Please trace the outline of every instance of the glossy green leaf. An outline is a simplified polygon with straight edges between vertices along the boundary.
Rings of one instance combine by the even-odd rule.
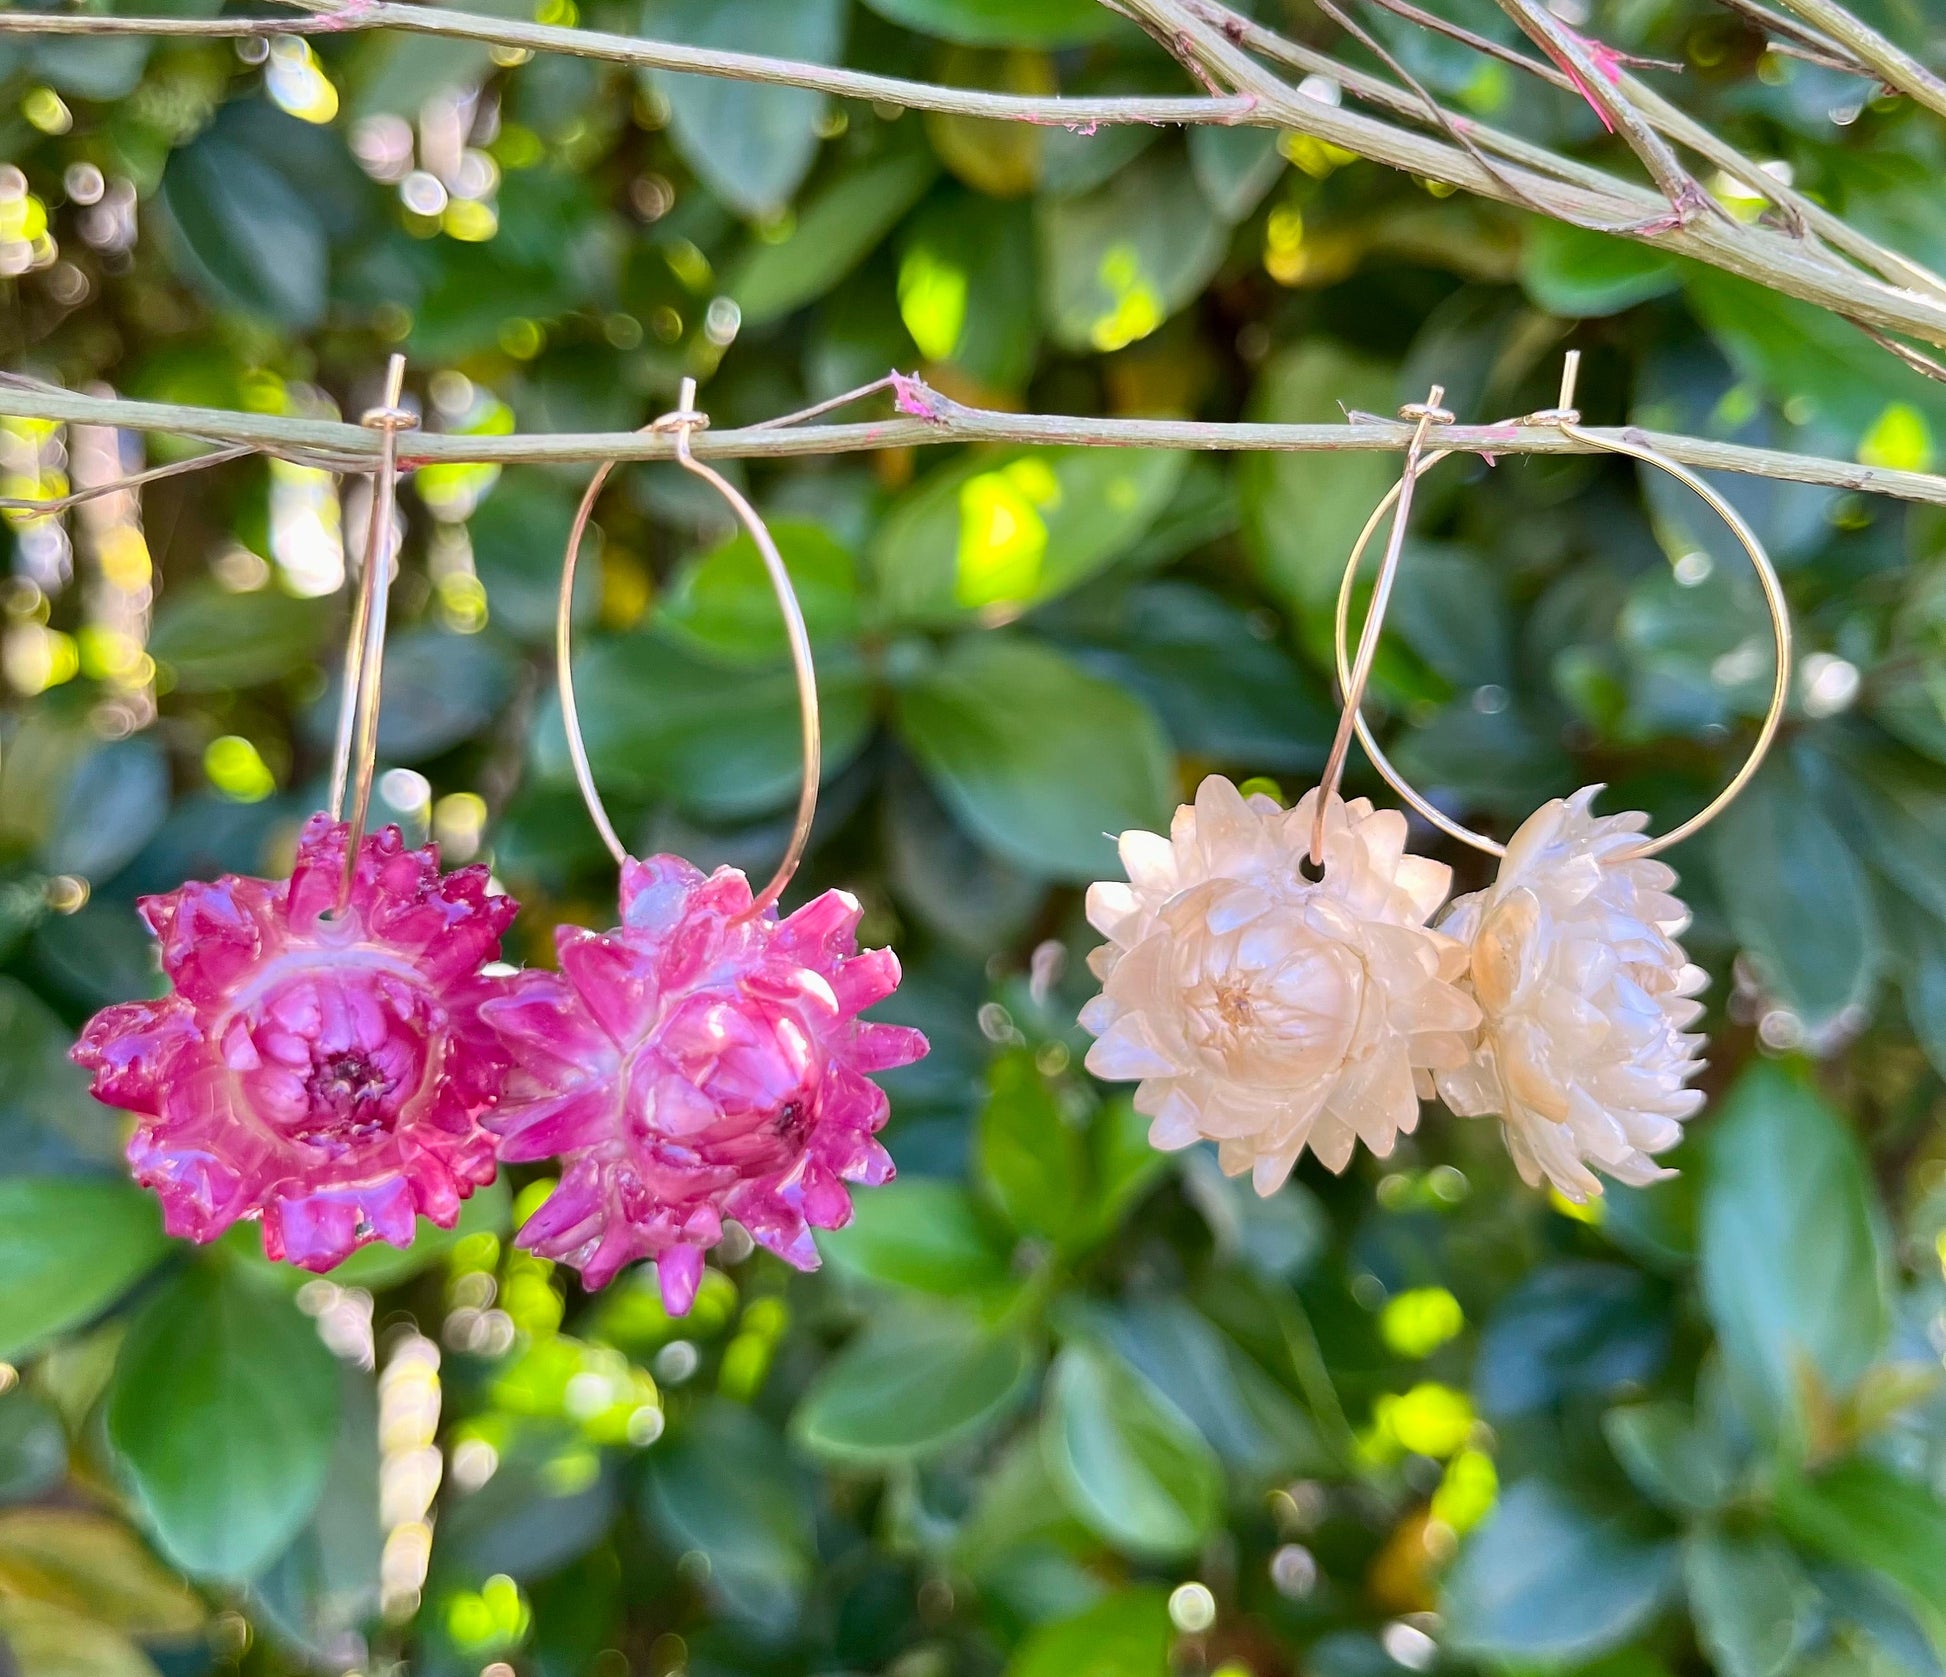
[[[1052,1088],[1037,1068],[1032,1053],[1023,1049],[1004,1054],[989,1068],[987,1097],[978,1124],[976,1152],[980,1183],[992,1202],[1017,1230],[1060,1242],[1072,1237],[1083,1214],[1088,1185],[1086,1149],[1081,1129],[1065,1116]]]
[[[940,1308],[926,1314],[885,1318],[871,1326],[822,1369],[793,1415],[792,1432],[798,1443],[820,1459],[849,1466],[882,1466],[924,1459],[976,1436],[998,1421],[1015,1403],[1032,1371],[1032,1349],[1016,1331],[994,1331],[955,1310]]]
[[[773,216],[784,208],[815,160],[825,98],[808,90],[657,71],[651,74],[669,104],[671,136],[683,157],[717,196],[745,217]],[[765,53],[802,62],[833,63],[842,55],[845,17],[844,0],[646,0],[642,22],[645,35],[701,48],[748,51],[759,41]]]
[[[1122,1590],[1076,1614],[1040,1626],[1024,1640],[1006,1668],[1005,1677],[1168,1677],[1173,1633],[1166,1590],[1149,1586]]]
[[[1760,1060],[1747,1069],[1721,1106],[1711,1130],[1702,1211],[1701,1276],[1703,1296],[1730,1369],[1747,1400],[1776,1423],[1797,1412],[1807,1371],[1834,1395],[1847,1391],[1876,1356],[1888,1329],[1887,1273],[1878,1208],[1862,1154],[1843,1121],[1800,1073]]]
[[[1778,1523],[1799,1543],[1838,1562],[1876,1572],[1892,1583],[1928,1628],[1936,1647],[1946,1646],[1946,1506],[1924,1485],[1862,1455],[1816,1476],[1783,1475],[1775,1489]]]
[[[667,634],[638,634],[593,641],[575,659],[581,723],[598,780],[604,789],[667,796],[704,819],[736,819],[778,808],[794,796],[803,776],[797,688],[788,666],[753,670],[706,660]],[[825,775],[832,778],[862,746],[869,722],[863,674],[854,661],[826,656],[818,665]],[[535,745],[542,774],[567,785],[571,775],[556,704],[543,707]]]
[[[1223,220],[1238,222],[1254,211],[1288,165],[1278,148],[1276,130],[1261,126],[1205,124],[1190,128],[1186,140],[1193,175],[1211,206]]]
[[[939,38],[968,45],[1048,48],[1075,45],[1095,40],[1118,29],[1115,18],[1089,0],[865,0],[870,9],[890,21]]]
[[[1884,958],[1884,946],[1866,877],[1851,840],[1827,812],[1815,787],[1787,756],[1773,759],[1711,828],[1708,841],[1716,882],[1735,934],[1777,996],[1812,1025],[1821,1025],[1866,999]]]
[[[118,1177],[42,1177],[0,1178],[0,1310],[0,1358],[16,1360],[67,1329],[92,1319],[121,1297],[168,1250],[155,1200],[150,1195]]]
[[[556,622],[558,585],[565,543],[575,508],[575,497],[562,486],[530,473],[504,475],[474,512],[467,525],[476,571],[486,590],[491,624],[496,631],[551,646]],[[598,600],[602,576],[596,540],[592,534],[585,543],[576,576],[574,615],[577,628],[590,620]]]
[[[1114,351],[1151,335],[1205,286],[1227,250],[1228,226],[1199,189],[1186,160],[1180,152],[1153,150],[1117,174],[1106,186],[1088,196],[1044,201],[1041,208],[1042,298],[1051,336],[1066,348]]]
[[[1335,596],[1345,559],[1370,513],[1396,479],[1396,463],[1374,453],[1265,453],[1245,457],[1239,471],[1247,537],[1260,578],[1280,602],[1312,614],[1327,611]],[[1247,417],[1273,423],[1341,423],[1347,408],[1388,413],[1397,401],[1392,370],[1341,349],[1326,338],[1292,347],[1266,364],[1258,378]]]
[[[959,1184],[930,1178],[902,1178],[880,1190],[857,1198],[851,1224],[819,1235],[819,1248],[839,1269],[878,1283],[944,1298],[974,1298],[1007,1287],[1010,1277],[1008,1248]]]
[[[228,1579],[247,1579],[275,1558],[309,1518],[322,1492],[339,1413],[338,1370],[311,1323],[287,1296],[269,1290],[233,1270],[200,1265],[188,1269],[137,1318],[121,1351],[105,1409],[109,1444],[163,1553],[188,1572]]]
[[[153,741],[143,738],[107,742],[84,758],[64,788],[52,825],[40,851],[41,864],[49,870],[96,880],[111,877],[142,848],[167,813],[170,792],[168,763]]]
[[[1790,1548],[1773,1533],[1736,1534],[1705,1526],[1691,1533],[1684,1547],[1684,1571],[1689,1600],[1701,1643],[1721,1677],[1775,1677],[1788,1668],[1815,1625],[1816,1592]]]
[[[770,663],[788,656],[788,638],[763,559],[749,535],[742,533],[683,568],[660,607],[659,621],[708,655],[738,663]],[[814,644],[851,639],[859,630],[861,613],[856,563],[849,552],[821,526],[802,519],[778,519],[768,523]]]
[[[1612,1450],[1636,1487],[1655,1502],[1675,1513],[1707,1512],[1721,1506],[1732,1495],[1739,1467],[1731,1446],[1682,1405],[1667,1400],[1613,1408],[1603,1416],[1603,1430]]]
[[[1184,456],[1165,452],[1077,449],[1015,449],[962,461],[928,475],[889,510],[870,554],[882,608],[898,621],[925,624],[959,621],[977,613],[1008,618],[1067,591],[1110,564],[1143,536],[1169,502],[1183,471]]]
[[[1472,1535],[1444,1581],[1441,1608],[1447,1637],[1456,1650],[1478,1659],[1579,1665],[1619,1646],[1646,1627],[1667,1602],[1679,1575],[1678,1552],[1673,1542],[1641,1541],[1612,1520],[1592,1515],[1540,1480],[1526,1480],[1508,1488],[1485,1524]]]
[[[1071,1511],[1102,1539],[1138,1558],[1161,1560],[1187,1555],[1200,1546],[1223,1518],[1224,1490],[1220,1461],[1186,1416],[1109,1350],[1079,1340],[1063,1349],[1052,1370],[1041,1426],[1042,1447],[1051,1476]]]
[[[1053,649],[1022,637],[986,634],[962,638],[897,697],[897,729],[957,818],[994,852],[1037,874],[1077,881],[1105,877],[1115,864],[1111,835],[1134,826],[1155,831],[1165,823],[1171,799],[1170,763],[1159,726],[1145,707],[1125,690],[1083,672]]]
[[[929,153],[905,151],[855,168],[811,195],[798,212],[793,232],[780,242],[755,244],[731,272],[728,292],[740,305],[745,325],[754,326],[776,320],[823,295],[850,273],[922,194],[937,168]]]
[[[132,1635],[174,1640],[192,1635],[204,1621],[207,1609],[187,1585],[150,1555],[127,1526],[103,1514],[77,1508],[20,1508],[0,1514],[0,1593],[31,1595]]]
[[[208,584],[192,585],[171,592],[160,605],[148,650],[179,690],[194,693],[216,692],[270,681],[308,663],[322,648],[332,629],[332,613],[318,601],[295,599],[272,586],[247,593],[231,593]]]
[[[1527,230],[1520,277],[1529,297],[1541,308],[1565,318],[1608,317],[1679,288],[1682,278],[1673,260],[1641,243],[1537,217]]]
[[[720,1399],[702,1405],[684,1429],[649,1457],[645,1506],[654,1524],[677,1551],[696,1550],[709,1559],[711,1589],[736,1616],[776,1630],[788,1627],[812,1578],[815,1552],[812,1509],[782,1439],[749,1411]]]
[[[930,362],[949,362],[985,388],[1004,391],[1019,389],[1030,373],[1039,341],[1032,223],[1028,204],[959,191],[950,195],[935,194],[909,224],[902,241],[898,280],[899,314],[920,351]]]

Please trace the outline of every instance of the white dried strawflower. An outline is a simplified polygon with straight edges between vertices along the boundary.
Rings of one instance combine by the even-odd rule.
[[[1537,1187],[1544,1177],[1577,1204],[1603,1190],[1589,1166],[1636,1187],[1673,1175],[1651,1158],[1675,1144],[1705,1096],[1684,1085],[1700,1068],[1701,1035],[1685,1034],[1703,1011],[1694,996],[1708,981],[1674,940],[1689,922],[1688,910],[1670,892],[1678,877],[1664,862],[1631,854],[1648,819],[1639,811],[1597,818],[1590,810],[1598,785],[1543,806],[1513,836],[1492,888],[1456,900],[1441,925],[1470,949],[1468,986],[1485,1016],[1471,1063],[1438,1075],[1439,1094],[1459,1116],[1500,1115],[1508,1145],[1525,1181]]]
[[[1134,1106],[1151,1119],[1150,1142],[1167,1150],[1212,1138],[1226,1173],[1250,1172],[1260,1195],[1276,1190],[1307,1146],[1331,1169],[1342,1170],[1361,1138],[1380,1157],[1417,1124],[1420,1097],[1432,1094],[1430,1069],[1464,1066],[1479,1011],[1455,984],[1465,968],[1463,946],[1425,926],[1451,883],[1447,866],[1404,853],[1407,825],[1403,814],[1333,797],[1328,807],[1322,876],[1314,882],[1304,871],[1318,792],[1288,811],[1261,794],[1246,800],[1228,780],[1212,775],[1177,813],[1168,838],[1133,830],[1119,840],[1130,883],[1096,883],[1088,894],[1089,921],[1111,941],[1089,958],[1105,990],[1082,1011],[1081,1023],[1097,1036],[1086,1063],[1105,1080],[1139,1080]]]

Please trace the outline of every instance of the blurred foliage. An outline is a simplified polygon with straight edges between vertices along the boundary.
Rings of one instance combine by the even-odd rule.
[[[1344,552],[1396,465],[1375,455],[1235,457],[987,448],[732,467],[774,521],[821,653],[828,776],[804,892],[843,882],[908,966],[893,1014],[932,1033],[932,1058],[892,1077],[898,1182],[868,1193],[812,1278],[727,1241],[682,1323],[635,1274],[594,1298],[507,1239],[541,1186],[524,1170],[405,1254],[373,1248],[326,1281],[272,1272],[247,1230],[201,1253],[167,1247],[63,1049],[87,1010],[158,986],[132,899],[225,868],[276,873],[321,791],[359,487],[258,459],[7,529],[0,781],[0,1636],[23,1677],[411,1671],[1093,1677],[1585,1668],[1608,1677],[1939,1677],[1946,1652],[1946,1281],[1946,518],[1825,490],[1724,479],[1783,566],[1806,652],[1784,743],[1732,815],[1678,854],[1712,997],[1712,1095],[1673,1183],[1575,1211],[1520,1188],[1492,1126],[1434,1117],[1393,1156],[1256,1199],[1200,1155],[1153,1155],[1124,1097],[1080,1073],[1081,883],[1115,869],[1106,831],[1157,823],[1207,769],[1301,793],[1328,738],[1327,608]],[[480,433],[640,426],[694,373],[719,424],[754,421],[907,366],[963,399],[1045,410],[1315,420],[1419,397],[1435,379],[1469,418],[1542,407],[1572,340],[1589,415],[1918,468],[1938,464],[1946,396],[1848,327],[1714,271],[1449,195],[1316,145],[1255,132],[1011,128],[419,37],[8,41],[0,47],[0,332],[10,368],[161,400],[356,417],[397,347],[431,429]],[[1456,461],[1425,482],[1374,702],[1402,763],[1445,803],[1504,833],[1543,799],[1596,779],[1666,823],[1729,774],[1765,701],[1763,609],[1734,544],[1679,487],[1608,458]],[[539,961],[557,920],[605,923],[613,876],[573,794],[548,668],[554,578],[581,471],[439,466],[411,480],[382,738],[384,814],[458,859],[484,854],[525,905],[511,954]],[[582,703],[597,769],[630,843],[765,870],[784,844],[797,764],[792,690],[756,556],[699,488],[668,469],[621,470],[584,565]],[[1604,0],[1586,28],[1684,68],[1676,96],[1817,198],[1934,265],[1946,264],[1946,135],[1860,82],[1784,57],[1704,0]],[[1137,30],[1080,0],[550,0],[538,16],[990,87],[1091,92],[1179,89],[1181,76]],[[1626,164],[1583,105],[1377,14],[1392,51],[1448,100],[1546,143]],[[48,493],[191,448],[4,422],[7,492]],[[1938,8],[1880,0],[1873,19],[1938,60]],[[1509,33],[1493,8],[1451,0],[1472,28]]]

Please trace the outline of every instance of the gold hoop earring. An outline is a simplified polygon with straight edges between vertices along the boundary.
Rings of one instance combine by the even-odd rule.
[[[1454,820],[1416,789],[1382,751],[1359,707],[1399,558],[1402,530],[1410,500],[1409,478],[1403,476],[1370,516],[1347,561],[1335,604],[1335,651],[1338,679],[1347,696],[1347,714],[1370,761],[1390,787],[1424,820],[1449,836],[1487,854],[1503,858],[1508,847]],[[1776,669],[1769,705],[1749,753],[1731,780],[1704,808],[1664,835],[1639,841],[1633,854],[1654,857],[1708,826],[1747,786],[1768,754],[1786,713],[1792,666],[1792,626],[1781,582],[1759,538],[1732,504],[1695,472],[1649,447],[1584,429],[1573,403],[1579,368],[1579,351],[1570,351],[1565,361],[1559,406],[1524,417],[1519,423],[1552,425],[1568,436],[1605,451],[1626,455],[1665,471],[1691,489],[1723,520],[1749,557],[1758,579],[1773,629]],[[1362,558],[1381,520],[1401,501],[1362,632],[1356,664],[1347,655],[1349,608]],[[1436,451],[1417,461],[1416,474],[1421,475],[1448,457],[1450,451]]]
[[[675,460],[722,494],[759,550],[786,626],[801,704],[804,777],[791,838],[773,878],[757,893],[734,867],[707,875],[677,856],[630,857],[600,799],[580,725],[572,678],[571,612],[577,556],[610,463],[597,469],[572,523],[562,570],[556,633],[560,703],[574,772],[592,820],[621,871],[620,924],[606,932],[557,927],[558,972],[526,970],[481,1009],[512,1061],[505,1094],[488,1119],[509,1162],[561,1160],[559,1185],[519,1231],[522,1246],[580,1269],[586,1285],[601,1287],[628,1261],[653,1257],[665,1308],[686,1313],[726,1218],[739,1221],[756,1241],[802,1270],[819,1263],[810,1229],[841,1227],[852,1215],[846,1183],[881,1184],[893,1175],[892,1159],[874,1137],[889,1115],[888,1099],[867,1077],[921,1058],[928,1046],[919,1031],[857,1018],[896,988],[901,970],[891,950],[856,951],[861,905],[845,892],[829,891],[781,919],[775,908],[805,851],[815,814],[821,759],[817,692],[808,631],[786,566],[764,522],[744,496],[692,452],[691,438],[709,424],[686,378],[676,408],[646,429],[673,437]]]
[[[1691,471],[1641,444],[1583,429],[1573,403],[1579,352],[1569,353],[1558,406],[1525,420],[1665,470],[1690,487],[1723,519],[1751,558],[1771,614],[1778,662],[1771,701],[1750,752],[1727,786],[1702,810],[1660,838],[1644,838],[1646,814],[1593,815],[1597,785],[1536,810],[1505,846],[1453,820],[1414,788],[1381,751],[1357,706],[1363,694],[1345,647],[1350,598],[1363,552],[1385,511],[1410,499],[1406,478],[1381,502],[1349,556],[1337,601],[1335,654],[1354,726],[1380,776],[1415,810],[1448,835],[1501,859],[1494,884],[1451,904],[1438,926],[1467,950],[1465,987],[1480,1008],[1480,1028],[1466,1062],[1436,1071],[1434,1083],[1448,1106],[1460,1116],[1497,1116],[1522,1177],[1534,1186],[1544,1179],[1577,1203],[1603,1191],[1595,1170],[1637,1187],[1670,1176],[1653,1158],[1675,1144],[1705,1096],[1686,1085],[1701,1067],[1698,993],[1708,981],[1676,942],[1690,915],[1672,891],[1678,877],[1656,856],[1712,821],[1749,784],[1776,736],[1790,692],[1792,631],[1782,587],[1759,539],[1728,501]],[[1376,638],[1400,545],[1400,513],[1361,636],[1361,655]],[[1417,466],[1421,473],[1447,456],[1435,452]]]

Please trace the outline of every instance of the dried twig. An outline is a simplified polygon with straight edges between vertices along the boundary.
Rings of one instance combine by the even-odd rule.
[[[904,374],[865,389],[896,387],[902,412],[897,417],[827,425],[794,424],[799,415],[756,425],[697,433],[692,444],[698,458],[780,459],[952,443],[1020,444],[1265,452],[1400,451],[1413,431],[1409,424],[1363,418],[1348,424],[1290,425],[1008,413],[959,404]],[[355,424],[264,415],[0,386],[0,414],[210,437],[279,457],[328,455],[348,462],[348,470],[369,470],[379,447],[375,433]],[[1946,505],[1946,478],[1627,427],[1596,433],[1645,442],[1691,466]],[[674,458],[669,437],[633,431],[617,433],[481,436],[414,433],[400,455],[401,467],[460,462],[516,464],[653,461]],[[1490,456],[1595,452],[1551,426],[1513,425],[1441,427],[1440,447]],[[823,402],[805,413],[829,411]]]

